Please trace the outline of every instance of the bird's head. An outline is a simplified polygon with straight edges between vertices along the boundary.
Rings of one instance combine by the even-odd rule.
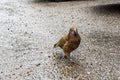
[[[72,26],[69,31],[69,34],[75,36],[79,35],[78,34],[78,30],[76,26]]]

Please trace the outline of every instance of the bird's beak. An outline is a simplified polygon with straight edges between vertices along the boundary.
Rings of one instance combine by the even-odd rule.
[[[74,32],[74,34],[77,35],[78,33],[77,29],[75,27]]]

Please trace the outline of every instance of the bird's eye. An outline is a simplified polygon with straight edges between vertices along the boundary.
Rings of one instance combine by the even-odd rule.
[[[72,29],[69,30],[72,31]]]

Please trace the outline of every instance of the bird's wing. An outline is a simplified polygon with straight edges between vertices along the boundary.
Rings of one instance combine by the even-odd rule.
[[[63,48],[64,52],[70,53],[71,52],[77,48],[79,46],[80,42],[81,41],[77,40],[72,39],[70,40],[65,43]]]
[[[66,42],[67,40],[68,42],[68,36],[66,35],[64,35],[59,41],[58,43],[59,47],[63,48],[63,47]]]

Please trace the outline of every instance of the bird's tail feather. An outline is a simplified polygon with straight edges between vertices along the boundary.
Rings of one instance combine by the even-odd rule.
[[[54,48],[58,47],[59,46],[57,42],[55,45],[54,43]]]

